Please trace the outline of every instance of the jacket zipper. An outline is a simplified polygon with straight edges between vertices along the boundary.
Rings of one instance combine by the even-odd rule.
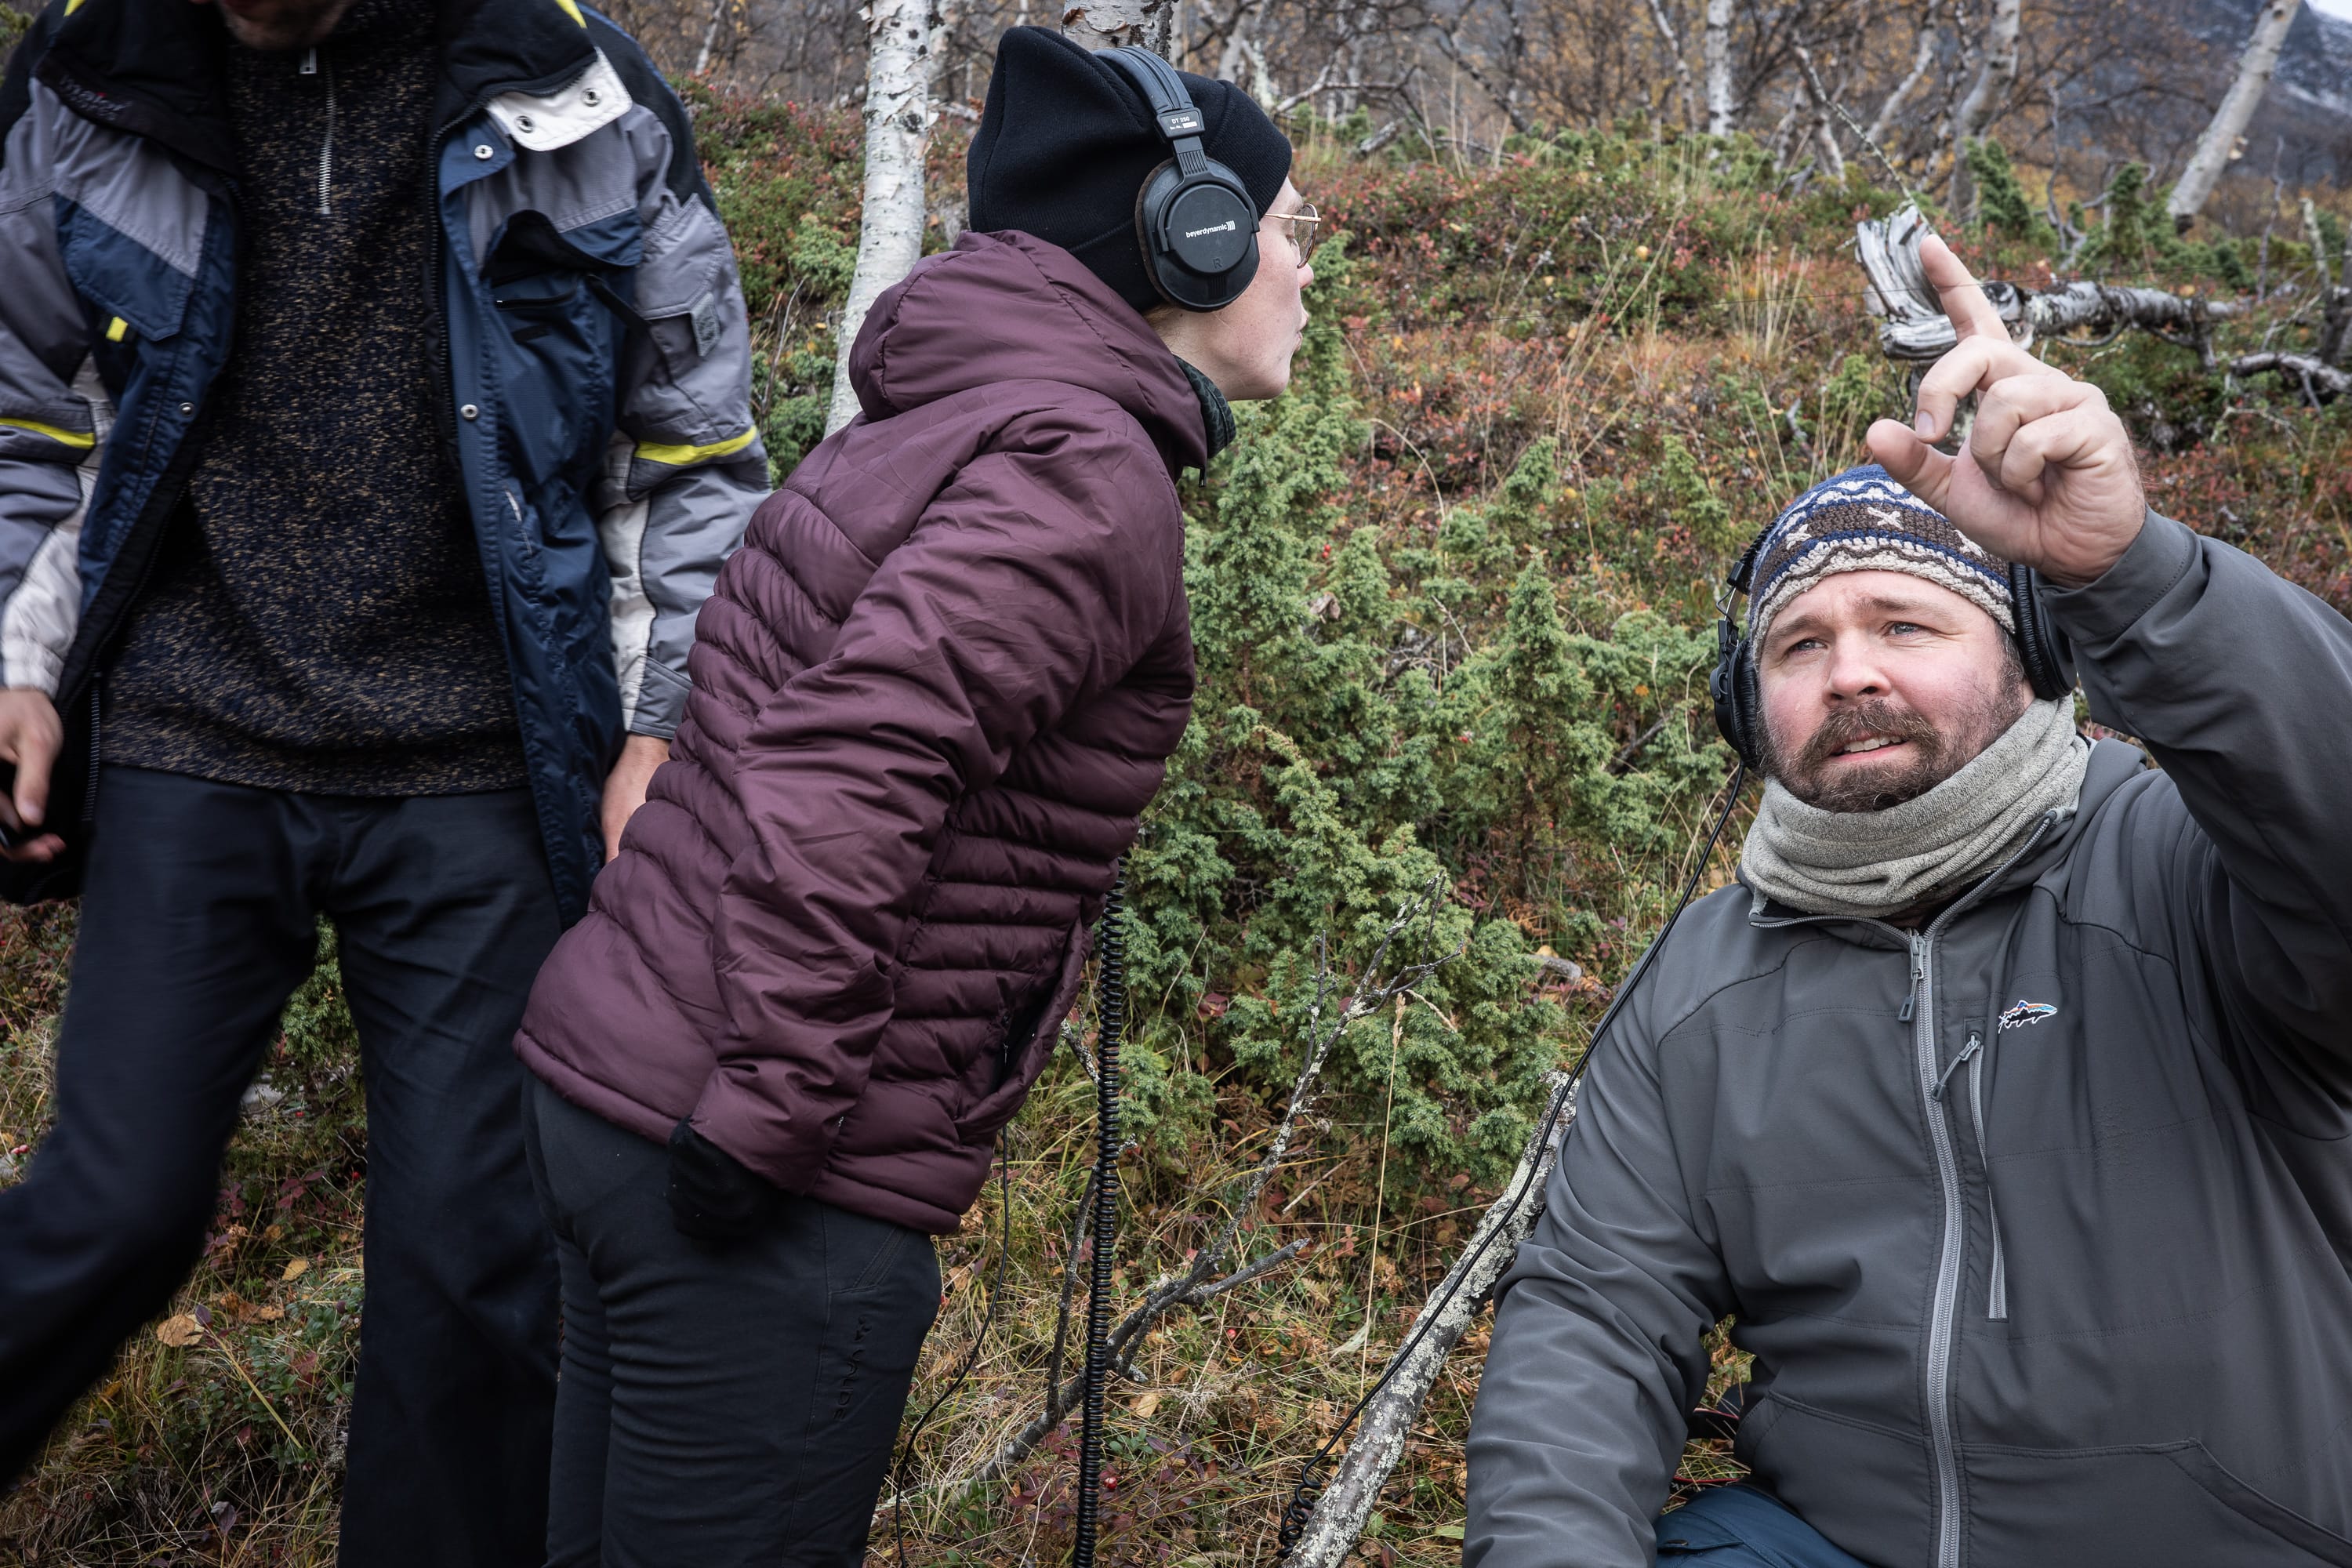
[[[335,83],[331,65],[324,68],[325,86],[325,129],[319,159],[317,216],[331,216],[331,186],[337,110]],[[305,76],[321,74],[321,66],[317,47],[305,50],[299,73]]]
[[[2009,1317],[2004,1252],[1990,1174],[1983,1110],[1982,1084],[1990,1050],[1978,1048],[1985,1037],[1972,1030],[1965,1055],[1974,1056],[1969,1070],[1970,1113],[1985,1182],[1990,1248],[1988,1318],[1991,1321],[2006,1321]]]
[[[1909,932],[1913,982],[1901,1016],[1911,1021],[1917,1071],[1943,1200],[1943,1230],[1930,1319],[1926,1394],[1927,1414],[1937,1479],[1937,1524],[1935,1568],[1959,1568],[1961,1538],[1957,1457],[1949,1405],[1958,1266],[1966,1229],[1949,1123],[1940,1110],[1942,1085],[1938,1069],[1933,990],[1933,939],[1943,922],[1940,918],[1924,932]]]
[[[1961,1568],[1962,1532],[1958,1466],[1950,1405],[1952,1365],[1956,1345],[1959,1264],[1966,1236],[1966,1215],[1950,1125],[1941,1101],[1948,1071],[1939,1070],[1934,1002],[1934,941],[1942,930],[2000,881],[2009,869],[2033,850],[2061,815],[2046,812],[2024,844],[1965,897],[1939,916],[1922,932],[1906,932],[1912,958],[1912,986],[1900,1016],[1911,1022],[1922,1104],[1928,1123],[1943,1200],[1944,1226],[1929,1330],[1926,1400],[1931,1450],[1936,1467],[1937,1516],[1936,1568]],[[1972,1058],[1981,1047],[1981,1037],[1973,1036],[1962,1058]]]

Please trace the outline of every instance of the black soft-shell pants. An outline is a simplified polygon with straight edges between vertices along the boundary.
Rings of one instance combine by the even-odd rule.
[[[923,1233],[802,1197],[787,1197],[761,1233],[718,1250],[687,1239],[670,1223],[667,1148],[607,1122],[533,1082],[527,1123],[535,1173],[558,1241],[564,1329],[548,1551],[549,1568],[857,1568],[922,1343],[939,1308],[940,1278],[933,1245]]]
[[[163,1306],[200,1253],[241,1096],[275,1037],[283,1003],[311,970],[320,914],[337,925],[342,979],[360,1037],[369,1125],[362,1318],[340,1545],[343,1568],[534,1568],[541,1559],[555,1363],[555,1272],[523,1156],[514,1031],[532,978],[561,925],[530,799],[524,790],[404,799],[298,795],[114,767],[100,776],[97,822],[57,1060],[57,1121],[20,1185],[0,1194],[0,1481],[21,1471],[69,1404],[108,1367],[119,1344]]]

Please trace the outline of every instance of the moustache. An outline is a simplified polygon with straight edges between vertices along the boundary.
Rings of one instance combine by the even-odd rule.
[[[1883,736],[1915,745],[1922,756],[1930,760],[1942,747],[1943,734],[1931,721],[1913,709],[1886,699],[1871,699],[1828,714],[1806,743],[1799,763],[1807,773],[1818,770],[1851,743],[1873,736]]]

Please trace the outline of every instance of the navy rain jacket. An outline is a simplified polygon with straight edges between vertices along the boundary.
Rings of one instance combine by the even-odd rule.
[[[579,916],[601,858],[601,789],[626,733],[669,737],[684,710],[695,616],[766,488],[765,458],[749,407],[749,331],[733,257],[701,173],[684,109],[629,38],[572,0],[444,0],[433,152],[437,239],[430,292],[447,377],[442,433],[470,509],[510,674],[524,754],[553,880],[567,920]],[[181,0],[59,0],[33,25],[0,85],[0,684],[52,692],[68,729],[48,816],[74,850],[54,866],[0,870],[0,892],[22,900],[73,892],[89,810],[102,670],[201,447],[208,396],[230,353],[240,225],[236,170],[219,82],[226,35],[215,8]]]

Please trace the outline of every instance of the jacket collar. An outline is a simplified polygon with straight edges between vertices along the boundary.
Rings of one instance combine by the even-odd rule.
[[[184,0],[68,0],[63,14],[41,25],[52,29],[36,73],[74,111],[91,121],[148,138],[205,166],[233,175],[236,161],[221,90],[221,61],[228,36],[215,6]],[[585,14],[575,0],[435,0],[442,68],[435,121],[444,126],[504,93],[547,94],[565,86],[598,64]]]

